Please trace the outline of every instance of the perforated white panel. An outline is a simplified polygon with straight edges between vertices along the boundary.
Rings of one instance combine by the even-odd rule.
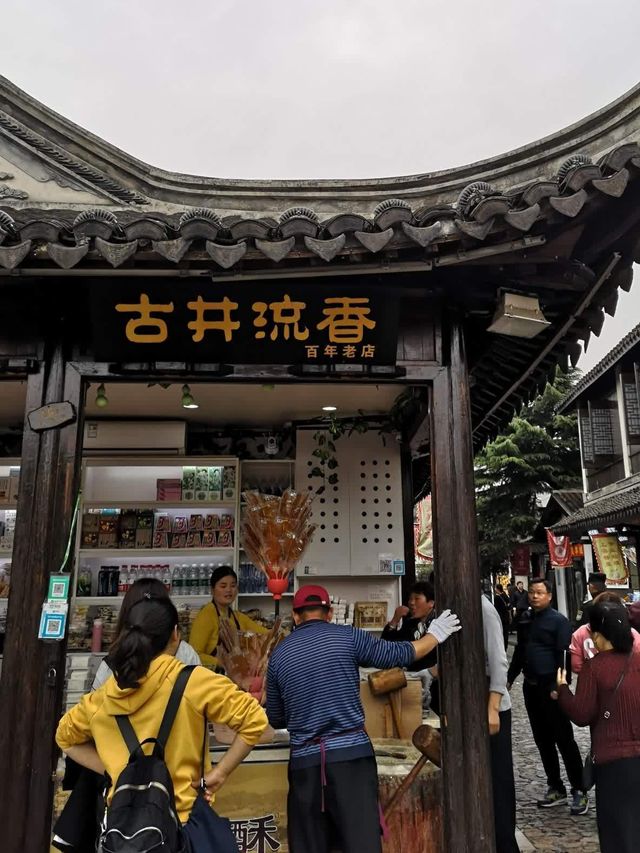
[[[378,574],[379,554],[390,554],[397,558],[404,558],[404,547],[402,525],[402,506],[399,446],[392,436],[386,438],[386,442],[374,431],[342,438],[337,442],[338,484],[334,486],[326,484],[324,493],[315,499],[313,514],[313,520],[319,527],[299,569],[302,574],[304,565],[312,566],[318,574]],[[312,430],[298,430],[297,437],[296,470],[295,480],[297,489],[317,491],[319,479],[311,476],[311,469],[318,464],[312,453],[316,447]]]

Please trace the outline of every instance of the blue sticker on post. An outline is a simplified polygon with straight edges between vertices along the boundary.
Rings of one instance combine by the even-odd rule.
[[[405,561],[400,559],[394,559],[393,562],[393,575],[398,576],[404,576],[405,572]]]
[[[38,639],[59,641],[63,639],[65,634],[68,606],[66,601],[55,602],[51,601],[47,601],[43,605],[38,635]]]
[[[47,600],[56,602],[67,601],[69,596],[70,582],[70,575],[68,574],[59,573],[50,576]]]

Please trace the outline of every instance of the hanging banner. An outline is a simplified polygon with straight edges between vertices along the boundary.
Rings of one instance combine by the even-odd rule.
[[[584,559],[584,545],[581,543],[571,544],[571,553],[573,558],[578,559]]]
[[[591,539],[599,570],[607,576],[606,584],[608,588],[617,587],[624,588],[628,587],[628,572],[620,543],[615,535],[607,534],[592,534]]]
[[[511,567],[513,575],[528,576],[530,569],[530,550],[528,545],[519,545],[514,548],[510,558]]]
[[[344,284],[336,277],[320,287],[292,280],[277,286],[270,283],[213,282],[204,278],[201,282],[114,281],[91,289],[92,343],[96,360],[125,362],[182,361],[190,363],[303,364],[395,364],[398,333],[398,299],[390,297],[381,287]]]
[[[557,536],[553,534],[551,530],[546,528],[548,546],[551,564],[555,568],[566,568],[572,565],[573,557],[570,539],[569,536]]]

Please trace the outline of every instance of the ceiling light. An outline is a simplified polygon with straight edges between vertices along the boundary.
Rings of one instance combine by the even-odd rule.
[[[332,412],[337,411],[337,407],[332,405],[327,405],[322,407],[322,411],[328,412]]]
[[[551,324],[545,319],[539,304],[539,298],[504,292],[500,295],[500,301],[491,325],[487,328],[489,332],[524,338],[533,338]]]
[[[106,397],[106,393],[104,384],[100,384],[97,389],[95,400],[95,405],[99,408],[103,408],[107,407],[108,403],[108,398]]]
[[[195,401],[191,393],[191,390],[188,384],[182,385],[182,395],[181,404],[183,408],[190,409],[195,409],[199,408],[198,404]]]

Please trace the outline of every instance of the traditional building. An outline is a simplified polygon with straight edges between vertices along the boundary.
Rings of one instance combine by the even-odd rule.
[[[604,535],[608,545],[619,544],[611,553],[620,572],[625,571],[625,576],[611,577],[609,582],[624,590],[639,589],[639,580],[635,553],[640,529],[640,324],[631,331],[590,371],[583,377],[562,403],[562,411],[577,411],[580,434],[584,503],[552,526],[555,533],[570,535],[573,541],[585,540],[584,548],[587,569],[606,571],[606,565],[600,566],[592,551],[593,542],[597,548]]]
[[[26,379],[22,471],[0,696],[0,765],[19,767],[0,799],[6,853],[42,853],[49,828],[53,735],[60,709],[66,642],[47,644],[37,639],[39,617],[50,574],[63,563],[77,494],[85,389],[93,382],[215,382],[225,387],[255,383],[288,383],[293,398],[301,384],[397,387],[408,395],[396,428],[402,445],[406,560],[411,578],[414,497],[432,491],[437,595],[440,607],[455,606],[465,630],[442,650],[444,771],[442,781],[445,848],[452,853],[493,850],[472,455],[542,386],[558,363],[577,360],[581,347],[615,310],[619,288],[630,289],[640,233],[640,87],[571,128],[507,154],[452,170],[398,178],[351,181],[239,181],[176,174],[146,165],[59,116],[5,80],[0,81],[0,380]],[[357,324],[357,348],[344,332]],[[301,302],[315,325],[303,324]],[[365,319],[378,325],[367,340]]]

